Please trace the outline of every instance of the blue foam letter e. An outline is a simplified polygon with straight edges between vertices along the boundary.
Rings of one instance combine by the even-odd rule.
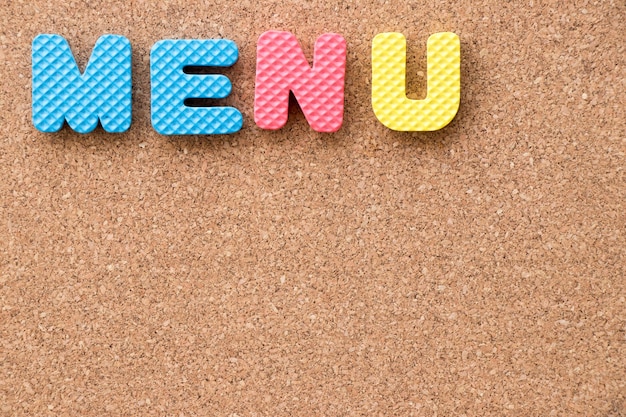
[[[99,119],[104,130],[108,132],[125,132],[131,125],[131,45],[127,38],[117,35],[104,35],[98,39],[86,68],[82,76],[71,51],[68,42],[61,36],[53,34],[41,34],[34,38],[32,45],[32,116],[34,127],[43,132],[55,132],[61,129],[65,119],[73,130],[80,133],[88,133],[95,129]]]
[[[220,39],[210,39],[206,40],[161,40],[152,47],[150,59],[151,64],[151,118],[154,129],[159,133],[165,135],[213,134],[235,133],[241,129],[243,120],[241,112],[233,107],[187,107],[184,102],[187,98],[207,98],[212,99],[225,98],[231,93],[232,87],[230,80],[225,75],[211,74],[185,74],[184,67],[192,66],[230,67],[238,60],[238,47],[232,40]]]

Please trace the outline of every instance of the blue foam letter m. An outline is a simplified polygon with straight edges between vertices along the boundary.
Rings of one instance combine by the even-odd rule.
[[[80,133],[88,133],[95,129],[99,119],[104,130],[108,132],[125,132],[131,125],[131,45],[126,37],[115,35],[103,35],[97,41],[85,71],[81,74],[67,41],[62,36],[51,34],[37,35],[32,44],[32,115],[34,126],[42,132],[55,132],[61,129],[65,119],[72,129]]]

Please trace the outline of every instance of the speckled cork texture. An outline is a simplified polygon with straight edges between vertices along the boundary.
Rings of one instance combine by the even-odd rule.
[[[118,1],[102,5],[87,1],[4,1],[0,8],[0,416],[622,416],[626,415],[626,44],[626,6],[623,1],[319,1]],[[65,128],[54,134],[37,132],[31,121],[31,43],[40,32],[65,36],[82,70],[101,34],[119,34],[132,42],[133,122],[127,133],[108,134],[100,126],[87,136]],[[257,38],[268,29],[294,32],[310,64],[315,40],[322,33],[340,33],[347,41],[345,112],[341,129],[333,134],[313,132],[296,104],[291,106],[287,126],[272,132],[254,126],[254,88]],[[216,71],[232,80],[232,94],[210,104],[240,109],[244,127],[233,135],[167,137],[154,132],[150,120],[150,49],[160,39],[203,39],[230,38],[239,48],[237,64]],[[437,132],[394,132],[377,121],[371,106],[371,45],[376,33],[401,32],[407,39],[407,93],[416,100],[426,97],[426,43],[429,35],[440,32],[457,33],[461,43],[461,104],[453,122]]]

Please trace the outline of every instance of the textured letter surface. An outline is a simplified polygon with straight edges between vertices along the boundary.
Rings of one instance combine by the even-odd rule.
[[[295,36],[289,32],[269,31],[262,34],[258,39],[254,115],[256,124],[263,129],[278,130],[286,124],[288,117],[289,91],[293,92],[310,126],[317,132],[336,132],[341,126],[343,121],[346,50],[346,41],[341,35],[329,33],[321,35],[316,41],[314,49],[314,63],[311,69]]]
[[[80,133],[88,133],[95,129],[99,119],[104,130],[108,132],[125,132],[131,125],[131,45],[126,37],[115,35],[104,35],[98,39],[84,73],[81,74],[67,41],[62,36],[51,34],[42,34],[34,38],[32,45],[32,114],[34,126],[42,132],[55,132],[61,129],[65,119],[71,128]]]
[[[403,131],[434,131],[442,128],[452,121],[458,110],[460,102],[460,41],[456,34],[448,32],[432,34],[427,41],[427,97],[423,100],[413,100],[406,97],[406,39],[401,33],[380,33],[374,38],[372,46],[372,102],[374,113],[381,123],[392,130]]]
[[[185,74],[184,67],[193,66],[230,67],[238,60],[238,48],[234,41],[223,39],[210,39],[208,40],[161,40],[152,47],[151,55],[152,125],[158,133],[165,135],[218,134],[235,133],[241,129],[243,121],[242,113],[234,107],[187,107],[184,102],[187,98],[201,98],[214,99],[225,98],[231,93],[232,87],[230,80],[225,75],[211,74]]]

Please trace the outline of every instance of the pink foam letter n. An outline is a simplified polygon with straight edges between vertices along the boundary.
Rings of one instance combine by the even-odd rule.
[[[266,31],[258,39],[254,114],[255,122],[260,128],[273,130],[282,128],[286,124],[288,117],[289,91],[293,92],[310,126],[317,132],[335,132],[341,127],[343,119],[344,101],[344,90],[346,55],[346,41],[341,35],[330,33],[321,35],[316,41],[314,51],[314,65],[310,67],[297,39],[292,33],[280,31]]]

